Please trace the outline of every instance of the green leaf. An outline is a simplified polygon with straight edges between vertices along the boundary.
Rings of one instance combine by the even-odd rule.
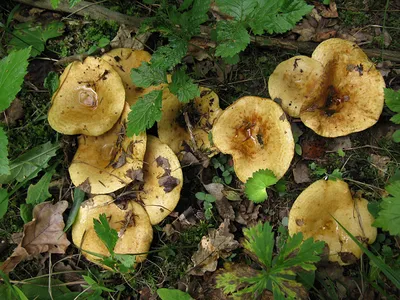
[[[245,193],[248,198],[256,203],[264,202],[268,197],[267,193],[266,188],[277,183],[277,179],[273,172],[267,169],[261,170],[254,172],[252,177],[247,180],[245,184]]]
[[[392,89],[388,88],[384,88],[385,102],[389,109],[395,112],[400,113],[400,91],[397,91],[397,92]]]
[[[245,49],[250,42],[250,36],[247,31],[243,24],[244,23],[229,21],[219,21],[217,24],[217,40],[218,44],[216,48],[216,55],[224,58],[227,57],[233,57]]]
[[[337,152],[340,157],[345,157],[345,153],[341,147],[340,150],[339,148]]]
[[[14,285],[13,288],[16,292],[18,296],[19,300],[29,300],[23,292],[23,291],[20,290],[18,286]]]
[[[33,278],[26,281],[20,287],[23,292],[27,297],[29,299],[33,299],[48,300],[57,299],[64,294],[71,291],[65,286],[61,280],[53,278],[51,280],[51,287],[52,297],[50,296],[49,291],[49,278],[43,277],[41,278]]]
[[[400,181],[396,181],[386,186],[386,190],[391,196],[383,198],[380,204],[380,210],[378,216],[373,224],[373,226],[379,227],[386,231],[389,231],[390,234],[394,236],[400,234]]]
[[[153,85],[158,85],[162,83],[167,83],[167,78],[166,71],[160,68],[153,67],[153,66],[146,62],[143,62],[139,68],[133,69],[131,71],[131,79],[134,84],[139,87],[146,88]]]
[[[187,103],[191,100],[195,98],[200,96],[200,90],[198,85],[194,84],[191,78],[187,75],[183,69],[179,69],[173,73],[172,78],[172,83],[168,86],[171,93],[175,94],[178,98],[180,102]]]
[[[303,16],[309,13],[313,8],[313,6],[309,5],[303,0],[277,0],[275,1],[259,1],[260,4],[254,12],[249,23],[249,25],[253,32],[258,35],[263,34],[265,31],[270,34],[279,33],[283,33],[291,29],[301,20]]]
[[[396,124],[400,124],[400,114],[396,114],[392,117],[391,117],[390,121]]]
[[[106,214],[102,214],[99,216],[99,220],[95,219],[93,219],[94,225],[94,229],[97,235],[102,241],[107,248],[110,253],[110,254],[114,254],[114,249],[116,244],[118,240],[118,233],[115,229],[111,228],[108,222]]]
[[[244,248],[256,255],[259,261],[267,268],[271,267],[273,249],[274,247],[274,234],[272,231],[272,226],[267,222],[263,223],[265,224],[259,223],[257,225],[243,230],[243,233],[246,239],[244,243]]]
[[[80,189],[76,187],[75,187],[74,191],[73,200],[73,204],[68,217],[66,224],[64,228],[64,232],[65,232],[72,226],[75,221],[77,215],[79,211],[81,203],[82,203],[85,197],[85,192]]]
[[[119,267],[119,271],[123,273],[127,273],[131,271],[132,270],[134,266],[136,261],[136,257],[135,255],[127,254],[115,254],[114,256],[116,260],[120,263]]]
[[[59,6],[59,2],[60,4],[61,0],[50,0],[51,4],[53,9],[55,9]]]
[[[17,94],[20,90],[25,76],[27,72],[28,61],[30,50],[30,48],[26,48],[19,51],[14,51],[0,61],[0,113],[7,109],[15,98]]]
[[[4,216],[7,211],[8,207],[8,205],[9,197],[6,189],[0,188],[0,219]]]
[[[83,0],[69,0],[70,9],[71,8],[72,8],[77,4]]]
[[[31,221],[32,221],[33,217],[33,205],[29,204],[21,204],[20,207],[20,215],[25,224]]]
[[[110,40],[108,38],[104,37],[100,38],[100,39],[97,44],[98,47],[102,48],[106,46],[110,43]]]
[[[44,87],[49,90],[51,96],[52,96],[59,86],[59,77],[57,73],[53,71],[51,71],[47,76],[44,81]]]
[[[300,157],[302,154],[302,149],[301,145],[296,143],[295,145],[295,149],[296,155],[297,153]]]
[[[6,135],[2,126],[0,126],[0,175],[8,175],[10,174],[9,161],[7,155],[8,157],[8,140]]]
[[[164,70],[169,70],[174,67],[181,62],[182,58],[186,55],[188,48],[188,42],[184,40],[175,38],[170,38],[168,44],[164,46],[159,47],[153,54],[151,60],[151,64],[152,68]]]
[[[396,130],[392,136],[393,141],[397,143],[399,143],[400,141],[400,130]]]
[[[29,22],[16,25],[13,33],[13,37],[9,43],[14,49],[23,49],[32,46],[31,54],[32,58],[38,55],[45,49],[45,44],[48,39],[54,38],[62,35],[64,29],[64,25],[62,22],[54,21],[43,27],[39,24],[34,24]]]
[[[162,115],[162,91],[156,90],[147,94],[142,97],[131,107],[131,111],[128,116],[127,129],[127,136],[137,135],[149,128],[153,126],[155,122],[160,120]]]
[[[239,54],[237,54],[231,57],[224,57],[223,60],[226,64],[234,65],[239,63],[240,59],[240,58]]]
[[[220,11],[233,17],[235,20],[240,21],[244,21],[249,15],[253,13],[257,5],[257,0],[216,0],[216,3]]]
[[[181,291],[177,289],[172,289],[162,288],[157,290],[157,293],[161,300],[191,300],[193,299],[188,293]]]
[[[83,279],[89,284],[90,288],[94,291],[102,291],[111,292],[115,292],[115,291],[104,286],[98,283],[90,277],[85,275],[82,275]],[[89,286],[81,285],[86,288]],[[97,297],[93,299],[99,299],[98,297]],[[101,299],[103,298],[99,298]]]
[[[328,179],[331,180],[336,181],[337,179],[342,180],[342,171],[341,173],[339,169],[334,169],[336,170],[333,170],[332,174],[328,175]]]
[[[41,179],[35,185],[31,184],[28,189],[26,203],[29,204],[36,205],[45,201],[49,198],[51,197],[51,195],[48,191],[49,185],[53,176],[55,172],[54,168],[50,171],[45,173]]]
[[[21,182],[28,178],[32,179],[37,176],[41,169],[45,169],[48,165],[49,160],[56,155],[57,150],[60,148],[60,144],[51,144],[51,141],[46,143],[32,149],[21,155],[10,163],[10,175],[6,176],[0,176],[0,183],[3,184],[8,183],[15,179],[19,182]]]

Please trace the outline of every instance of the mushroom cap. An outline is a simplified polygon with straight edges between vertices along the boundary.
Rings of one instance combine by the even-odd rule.
[[[309,99],[314,99],[321,94],[321,90],[324,86],[324,68],[320,62],[307,56],[295,56],[279,64],[269,78],[268,85],[269,93],[272,99],[277,99],[286,113],[293,117],[299,117],[303,103]]]
[[[238,100],[225,109],[215,123],[212,131],[214,144],[222,153],[231,154],[234,162],[234,169],[238,178],[244,183],[256,171],[262,169],[271,169],[277,178],[281,178],[289,168],[292,159],[294,155],[294,142],[290,125],[281,107],[272,100],[253,96],[246,96]]]
[[[169,146],[163,143],[156,137],[148,135],[147,139],[148,139],[146,152],[144,160],[144,181],[143,192],[138,195],[139,198],[144,204],[152,225],[158,224],[160,222],[174,210],[180,198],[180,194],[183,183],[183,177],[181,167],[178,158]]]
[[[288,227],[290,236],[301,231],[305,240],[311,236],[316,240],[325,241],[329,247],[329,260],[338,262],[342,265],[349,264],[341,259],[341,254],[346,253],[352,253],[356,258],[360,258],[362,251],[335,221],[333,217],[337,219],[347,230],[360,240],[366,241],[370,244],[376,240],[377,230],[372,224],[374,220],[367,208],[368,201],[361,198],[353,198],[347,183],[340,180],[318,180],[305,189],[298,197],[295,201],[290,211]]]
[[[140,97],[154,89],[149,88],[145,89],[135,86],[132,81],[131,76],[131,72],[132,68],[138,68],[142,62],[149,62],[151,58],[151,54],[146,51],[140,50],[134,50],[130,48],[116,48],[104,54],[101,58],[109,63],[120,76],[125,87],[126,95],[126,101],[129,105],[133,105]]]
[[[161,119],[158,123],[158,133],[160,140],[164,143],[168,144],[175,153],[179,153],[183,148],[183,142],[190,143],[190,135],[184,120],[183,111],[187,108],[193,130],[192,132],[198,148],[205,151],[208,150],[215,155],[216,149],[212,147],[208,138],[208,133],[210,132],[215,121],[222,112],[222,110],[219,106],[219,97],[215,92],[208,88],[200,87],[200,96],[195,98],[193,101],[187,104],[180,102],[177,97],[172,94],[168,91],[164,90],[162,106],[163,113]]]
[[[99,58],[87,57],[83,63],[76,61],[67,66],[60,78],[60,86],[54,94],[52,98],[52,103],[48,115],[48,120],[51,127],[61,133],[70,135],[83,134],[90,136],[98,136],[111,129],[120,117],[125,103],[125,90],[120,77],[116,71],[105,61]]]
[[[377,122],[382,111],[384,103],[384,91],[385,83],[381,74],[369,60],[365,53],[355,44],[341,39],[331,39],[323,42],[315,49],[312,58],[321,62],[325,69],[325,75],[327,79],[324,92],[322,93],[317,101],[311,100],[303,105],[300,117],[304,124],[320,135],[326,137],[335,137],[347,135],[354,132],[358,132],[369,128]]]
[[[120,119],[109,132],[97,137],[92,137],[81,135],[78,139],[79,145],[69,169],[70,177],[75,186],[80,186],[88,192],[92,194],[106,194],[122,188],[136,179],[141,179],[143,160],[146,149],[146,132],[128,138],[125,134],[125,123],[130,109],[127,103]]]
[[[72,228],[72,240],[76,247],[83,249],[82,253],[87,259],[104,267],[108,268],[100,263],[101,259],[98,257],[89,253],[90,252],[105,256],[109,256],[110,254],[106,247],[97,235],[94,229],[93,219],[98,219],[100,214],[106,214],[110,227],[116,230],[119,234],[119,238],[113,251],[118,254],[130,254],[143,253],[147,252],[150,248],[153,236],[153,232],[148,215],[141,205],[133,201],[128,201],[126,209],[122,209],[113,203],[113,197],[106,195],[99,195],[82,203]],[[141,254],[136,256],[136,263],[143,262],[148,254]]]

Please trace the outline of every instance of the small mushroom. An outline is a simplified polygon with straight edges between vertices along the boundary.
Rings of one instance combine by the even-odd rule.
[[[324,76],[324,68],[320,62],[306,56],[295,56],[279,64],[269,78],[268,84],[270,97],[279,103],[280,103],[284,111],[289,115],[293,117],[299,117],[301,108],[307,99],[314,99],[320,96],[325,83]]]
[[[110,254],[106,247],[95,232],[93,219],[98,219],[101,214],[106,214],[110,227],[116,230],[119,238],[114,249],[115,254],[141,254],[136,256],[136,263],[144,261],[147,255],[146,253],[150,248],[153,236],[153,232],[148,215],[141,205],[133,201],[128,201],[126,208],[122,209],[112,202],[115,200],[110,196],[106,195],[99,195],[82,203],[72,229],[72,239],[75,246],[81,249],[83,255],[89,260],[106,268],[100,261],[102,259],[92,254],[93,253],[108,257]]]
[[[354,43],[341,39],[333,38],[320,43],[313,53],[311,58],[306,58],[301,56],[292,58],[280,64],[271,76],[269,83],[269,90],[272,97],[281,99],[283,109],[291,116],[300,117],[304,124],[320,135],[326,137],[334,137],[343,136],[369,128],[377,122],[382,111],[384,103],[384,91],[385,83],[381,74],[369,60],[366,54]],[[292,77],[290,77],[290,69],[292,65]]]
[[[231,154],[234,162],[234,169],[238,178],[244,183],[256,171],[262,169],[271,169],[277,178],[281,178],[289,168],[292,159],[294,155],[294,142],[290,125],[286,118],[286,116],[280,106],[270,99],[266,99],[252,96],[246,96],[238,100],[225,109],[215,123],[212,131],[214,144],[222,153]]]
[[[183,177],[181,167],[178,158],[169,146],[163,143],[157,138],[153,136],[148,136],[147,147],[144,162],[144,182],[143,191],[138,195],[139,199],[144,203],[144,207],[148,213],[152,226],[160,222],[174,210],[180,198],[180,194],[183,183]]]
[[[79,62],[74,62],[67,66],[60,78],[60,86],[53,95],[50,109],[48,115],[48,120],[51,127],[61,133],[71,135],[80,134],[84,134],[88,136],[98,136],[111,129],[120,117],[125,103],[125,92],[123,84],[119,75],[107,62],[99,58],[87,57],[83,63]]]
[[[339,180],[318,180],[305,189],[298,197],[295,201],[290,211],[288,227],[290,236],[301,231],[305,240],[311,236],[316,240],[325,241],[329,247],[329,260],[344,265],[352,263],[356,259],[360,258],[362,251],[336,222],[335,218],[350,232],[361,242],[370,244],[374,242],[376,238],[377,232],[376,228],[371,226],[374,220],[367,208],[368,201],[364,199],[353,197],[346,182]]]
[[[143,177],[142,169],[146,146],[146,133],[142,133],[128,138],[125,133],[125,123],[130,109],[127,103],[120,119],[110,131],[98,137],[92,137],[81,135],[78,139],[79,146],[71,164],[69,168],[70,177],[75,186],[79,186],[87,192],[93,194],[104,194],[112,192],[125,186],[135,180],[142,181]]]
[[[192,132],[196,145],[194,146],[205,152],[210,152],[207,154],[215,154],[216,150],[210,143],[208,135],[211,130],[216,119],[222,112],[219,106],[219,98],[217,94],[208,88],[200,87],[200,97],[196,97],[192,102],[185,104],[181,102],[172,94],[168,91],[164,90],[162,106],[163,113],[161,119],[158,123],[158,133],[160,140],[164,143],[168,144],[175,153],[179,153],[183,148],[183,142],[191,144],[191,139],[187,124],[184,115],[186,111],[191,126],[193,127]]]
[[[153,86],[145,89],[135,86],[132,81],[131,76],[131,70],[140,66],[142,62],[150,62],[151,56],[147,51],[139,50],[135,50],[128,48],[118,48],[110,51],[104,54],[101,58],[109,63],[120,76],[125,87],[126,95],[126,102],[128,102],[130,106],[132,105],[142,96],[157,88],[162,88],[160,87],[155,87]]]

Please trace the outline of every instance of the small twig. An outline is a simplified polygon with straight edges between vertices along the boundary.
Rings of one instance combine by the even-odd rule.
[[[192,146],[194,151],[197,152],[197,146],[193,133],[193,127],[191,123],[187,112],[184,112],[183,115],[184,115],[184,119],[190,135],[191,143],[192,141]]]

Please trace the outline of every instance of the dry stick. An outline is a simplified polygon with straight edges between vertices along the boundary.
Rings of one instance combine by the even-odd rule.
[[[71,9],[66,2],[61,2],[57,9],[53,9],[49,0],[15,0],[16,2],[48,10],[51,10],[68,13],[74,13],[81,16],[88,15],[91,19],[108,20],[112,20],[120,24],[124,24],[139,28],[144,18],[140,18],[129,16],[116,12],[110,10],[104,7],[85,1],[80,2]],[[297,52],[310,55],[319,43],[311,42],[302,42],[279,38],[270,38],[262,36],[258,36],[256,37],[251,37],[251,42],[261,47],[274,48],[274,47],[297,51]],[[400,53],[396,51],[385,50],[381,53],[381,49],[362,49],[370,58],[378,58],[382,57],[385,60],[389,60],[393,62],[400,62]],[[206,26],[201,26],[201,36],[205,38],[209,38],[211,29]]]

